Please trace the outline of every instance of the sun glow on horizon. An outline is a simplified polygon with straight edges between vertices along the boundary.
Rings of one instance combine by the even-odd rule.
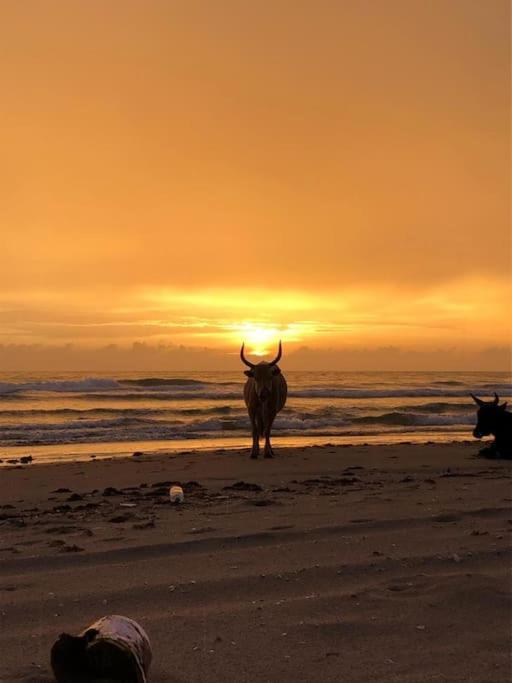
[[[229,337],[237,343],[245,343],[248,354],[262,357],[276,352],[279,342],[298,342],[303,340],[305,336],[313,334],[314,330],[308,327],[307,323],[301,323],[279,326],[270,323],[252,322],[248,322],[235,323],[225,326],[229,331]]]

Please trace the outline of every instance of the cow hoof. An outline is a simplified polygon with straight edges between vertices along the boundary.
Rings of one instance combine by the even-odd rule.
[[[250,458],[253,459],[258,459],[258,454],[256,453],[251,453]]]
[[[267,458],[273,458],[274,456],[274,454],[272,453],[265,453],[264,457]]]

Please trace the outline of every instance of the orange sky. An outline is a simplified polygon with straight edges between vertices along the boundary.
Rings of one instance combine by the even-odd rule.
[[[2,84],[0,192],[0,364],[4,368],[108,369],[118,356],[126,367],[235,367],[238,343],[245,337],[252,351],[265,352],[282,336],[290,356],[313,367],[360,367],[506,368],[510,361],[511,230],[510,225],[510,6],[507,0],[343,0],[276,0],[258,3],[241,0],[4,0],[0,5],[0,80]]]

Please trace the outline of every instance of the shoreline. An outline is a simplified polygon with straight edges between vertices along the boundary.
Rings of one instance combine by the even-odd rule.
[[[113,459],[133,457],[133,453],[140,452],[147,456],[168,453],[214,452],[220,449],[227,450],[250,450],[250,438],[229,437],[221,438],[114,442],[93,442],[27,446],[12,446],[0,447],[0,469],[21,465],[9,461],[32,455],[31,465],[65,462],[85,462],[91,459]],[[402,445],[436,443],[442,444],[459,443],[474,443],[476,448],[482,448],[487,442],[474,440],[468,430],[438,433],[425,431],[371,434],[356,436],[275,436],[272,440],[277,450],[331,445],[344,447]]]

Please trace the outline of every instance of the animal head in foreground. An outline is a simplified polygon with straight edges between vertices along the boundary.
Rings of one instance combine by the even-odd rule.
[[[480,399],[473,394],[470,394],[474,401],[478,405],[477,418],[477,423],[473,432],[473,436],[478,439],[496,433],[499,429],[507,406],[506,402],[500,405],[498,396],[495,392],[494,400],[487,402]]]
[[[244,372],[247,377],[253,378],[255,390],[259,400],[264,402],[271,396],[273,378],[281,372],[277,364],[281,358],[282,354],[282,345],[280,340],[277,356],[273,360],[269,362],[262,361],[257,364],[252,363],[245,358],[244,351],[244,344],[241,346],[240,357],[243,363],[251,369]]]

